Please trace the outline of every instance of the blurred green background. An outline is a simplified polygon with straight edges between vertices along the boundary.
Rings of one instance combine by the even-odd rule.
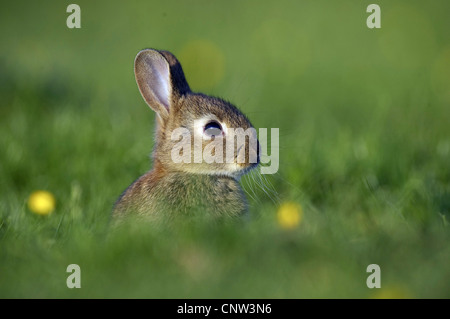
[[[366,8],[372,1],[84,1],[75,1],[81,8],[81,29],[66,28],[66,8],[70,1],[1,1],[0,30],[0,298],[94,298],[113,297],[136,298],[385,298],[450,298],[450,42],[449,1],[375,1],[381,8],[381,29],[368,29]],[[255,127],[280,128],[280,171],[268,177],[264,187],[278,192],[273,201],[251,175],[243,180],[251,203],[250,218],[243,223],[210,224],[188,220],[168,230],[145,225],[132,225],[111,232],[108,225],[111,208],[117,197],[132,181],[152,167],[149,158],[153,143],[154,113],[144,104],[134,80],[133,61],[137,51],[148,47],[172,51],[180,60],[192,89],[228,99],[248,115]],[[48,190],[56,199],[56,210],[46,217],[31,213],[27,198],[36,190]],[[299,222],[287,230],[279,220],[279,206],[286,201],[299,204]],[[66,288],[66,266],[77,263],[81,268],[81,289]],[[381,289],[366,288],[366,266],[377,263],[381,268]]]

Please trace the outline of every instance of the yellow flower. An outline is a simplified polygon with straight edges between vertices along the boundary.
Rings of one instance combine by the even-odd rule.
[[[303,215],[302,207],[298,204],[293,202],[286,202],[279,207],[277,214],[277,219],[280,226],[285,229],[292,229],[296,227],[301,223]]]
[[[53,195],[49,192],[47,191],[38,190],[40,191],[36,191],[31,194],[28,200],[28,206],[30,210],[34,213],[41,215],[47,215],[51,213],[55,208],[55,199]]]

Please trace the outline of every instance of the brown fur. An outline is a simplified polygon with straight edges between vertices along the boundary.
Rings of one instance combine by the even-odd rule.
[[[123,217],[129,215],[145,216],[156,219],[163,217],[174,218],[181,214],[185,215],[197,211],[214,216],[240,216],[247,210],[247,203],[243,192],[237,180],[244,173],[258,164],[248,162],[249,151],[258,152],[246,146],[245,154],[246,162],[241,164],[209,163],[174,163],[171,158],[171,151],[177,142],[171,140],[171,132],[178,127],[187,127],[192,134],[194,121],[205,116],[213,115],[217,120],[231,128],[251,128],[252,126],[248,119],[232,104],[220,99],[191,91],[185,79],[183,71],[177,59],[169,51],[143,50],[137,56],[135,62],[135,72],[138,86],[146,102],[158,114],[155,138],[155,144],[152,156],[154,165],[153,169],[131,184],[117,201],[113,211],[113,217]],[[170,73],[170,96],[166,99],[165,90],[161,89],[161,79],[166,79],[167,72]],[[208,143],[203,140],[203,148]]]

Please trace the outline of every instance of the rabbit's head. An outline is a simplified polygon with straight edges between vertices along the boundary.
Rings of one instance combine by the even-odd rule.
[[[218,98],[192,92],[186,80],[181,65],[171,52],[146,49],[138,53],[135,60],[135,76],[140,91],[145,101],[157,114],[156,142],[153,157],[155,164],[165,171],[172,170],[199,174],[220,175],[227,175],[236,178],[257,165],[259,161],[259,144],[256,137],[256,131],[246,116],[230,103]]]

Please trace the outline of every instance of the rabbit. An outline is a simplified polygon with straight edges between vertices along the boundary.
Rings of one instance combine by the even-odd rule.
[[[153,168],[134,182],[126,189],[115,203],[112,216],[116,219],[121,219],[127,216],[142,216],[156,219],[161,218],[174,218],[180,215],[188,215],[197,212],[211,216],[230,216],[235,217],[245,215],[248,209],[248,203],[239,182],[241,176],[259,164],[259,143],[256,138],[256,145],[245,140],[245,144],[233,146],[230,157],[231,161],[215,162],[195,161],[193,152],[186,152],[189,161],[173,161],[173,152],[180,139],[172,140],[173,132],[178,128],[182,128],[185,135],[189,137],[183,146],[192,147],[195,139],[200,140],[201,151],[204,151],[210,141],[226,144],[233,136],[226,135],[231,128],[254,129],[248,118],[233,105],[222,99],[191,91],[179,61],[170,51],[160,51],[153,49],[144,49],[137,54],[134,64],[134,71],[137,85],[142,96],[150,108],[156,112],[156,127],[154,148],[152,154]],[[220,147],[216,153],[220,155]]]

